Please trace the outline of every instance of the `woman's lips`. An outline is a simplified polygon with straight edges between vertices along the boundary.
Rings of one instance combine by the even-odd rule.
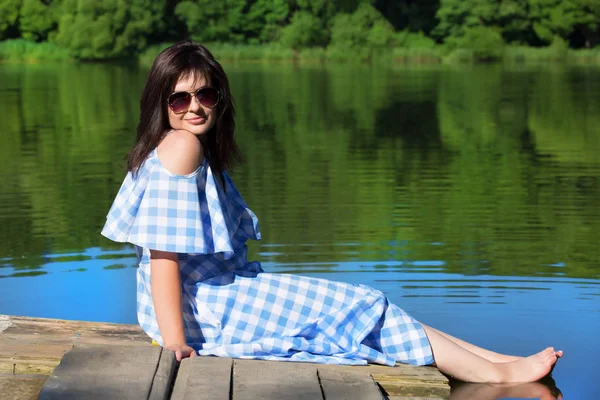
[[[205,118],[201,117],[195,117],[197,118],[186,119],[187,122],[192,124],[197,125],[203,124],[206,120]]]

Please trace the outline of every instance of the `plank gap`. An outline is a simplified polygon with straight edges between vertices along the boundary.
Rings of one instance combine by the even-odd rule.
[[[323,387],[322,379],[321,378],[321,374],[319,368],[317,368],[317,377],[319,385],[321,392],[322,398],[323,400],[327,400],[326,398],[325,391]]]

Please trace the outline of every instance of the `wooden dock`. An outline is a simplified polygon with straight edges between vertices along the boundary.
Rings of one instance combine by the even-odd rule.
[[[134,399],[273,399],[407,399],[448,399],[450,388],[447,378],[434,368],[399,365],[395,367],[375,366],[344,366],[206,357],[197,357],[177,363],[172,353],[152,345],[149,339],[137,325],[130,325],[34,318],[0,315],[0,400],[27,400],[39,398],[47,400],[84,398],[89,399],[115,398]]]

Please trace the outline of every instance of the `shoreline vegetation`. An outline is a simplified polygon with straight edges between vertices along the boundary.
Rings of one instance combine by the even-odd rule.
[[[512,0],[508,2],[493,2],[482,0],[312,0],[145,0],[101,2],[94,0],[0,0],[0,62],[80,61],[85,62],[140,62],[148,65],[162,48],[187,37],[207,46],[218,59],[226,61],[287,61],[311,63],[369,63],[443,64],[507,62],[565,62],[600,64],[600,2],[590,0]]]
[[[277,44],[247,44],[205,43],[218,60],[232,62],[241,61],[264,62],[335,63],[363,63],[379,65],[398,64],[424,65],[429,64],[468,64],[484,62],[523,63],[538,63],[543,62],[600,65],[600,49],[571,49],[563,42],[559,41],[545,47],[515,46],[506,45],[494,58],[481,58],[476,50],[465,48],[458,48],[450,50],[443,45],[438,45],[428,48],[412,48],[394,47],[387,49],[364,49],[360,51],[350,48],[346,49],[338,47],[313,47],[296,50]],[[67,50],[53,43],[45,42],[37,43],[22,39],[0,40],[0,63],[78,62],[132,62],[144,65],[150,65],[158,53],[172,43],[167,43],[150,46],[138,55],[104,60],[89,60],[76,58]]]

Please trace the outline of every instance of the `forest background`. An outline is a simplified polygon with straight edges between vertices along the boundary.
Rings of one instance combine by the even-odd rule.
[[[0,0],[0,61],[30,61],[56,59],[75,59],[87,61],[125,59],[150,60],[165,46],[180,39],[191,38],[205,44],[221,59],[249,59],[318,61],[331,60],[339,61],[464,62],[506,60],[517,61],[570,61],[600,63],[600,0],[217,0]]]

